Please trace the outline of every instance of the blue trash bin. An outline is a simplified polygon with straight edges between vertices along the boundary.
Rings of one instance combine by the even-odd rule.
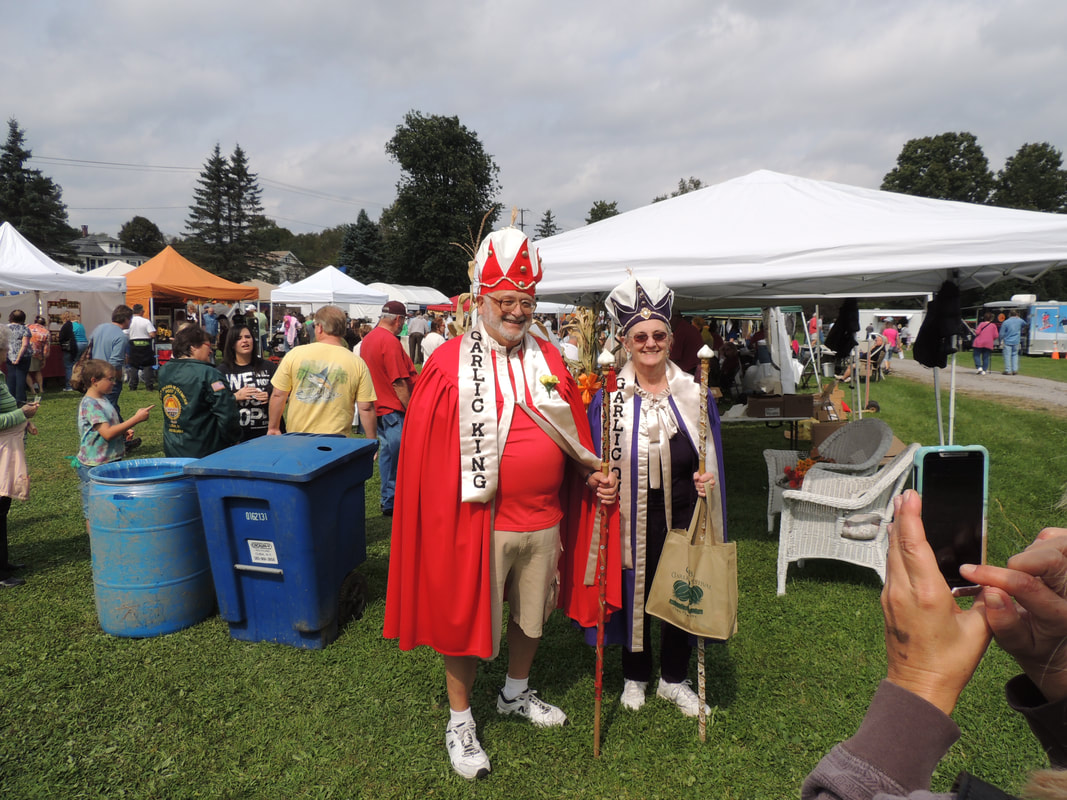
[[[288,434],[262,437],[229,448],[185,466],[186,475],[195,476],[221,616],[228,622],[232,638],[250,641],[272,641],[306,649],[321,649],[334,640],[349,616],[360,614],[365,600],[366,582],[355,569],[366,560],[364,483],[372,474],[377,441],[314,434]]]
[[[97,611],[102,629],[112,635],[126,637],[151,637],[184,629],[210,616],[214,612],[215,598],[195,482],[183,474],[182,468],[195,459],[183,458],[162,458],[112,462],[90,470],[89,515],[94,589]]]

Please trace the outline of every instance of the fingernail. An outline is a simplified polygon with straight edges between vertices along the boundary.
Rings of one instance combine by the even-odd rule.
[[[1005,608],[1004,600],[998,592],[987,592],[985,599],[985,604],[988,608],[996,610],[1001,610]]]

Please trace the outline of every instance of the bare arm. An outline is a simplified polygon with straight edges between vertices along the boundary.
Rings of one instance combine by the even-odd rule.
[[[392,385],[404,409],[408,407],[411,395],[411,389],[410,382],[406,379],[402,379],[394,382]]]
[[[140,409],[130,418],[120,423],[111,424],[107,423],[100,423],[95,426],[97,431],[105,440],[110,441],[116,437],[124,435],[126,431],[138,424],[149,419],[149,412],[155,405],[151,405]]]
[[[376,415],[373,402],[357,402],[357,406],[359,417],[367,439],[377,439]]]
[[[289,394],[289,391],[283,391],[275,387],[271,394],[268,406],[268,426],[267,435],[281,435],[280,425]]]

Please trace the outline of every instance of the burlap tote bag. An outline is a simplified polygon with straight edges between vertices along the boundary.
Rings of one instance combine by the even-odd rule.
[[[711,527],[705,498],[699,497],[688,530],[672,529],[668,533],[647,600],[645,611],[693,635],[725,641],[737,632],[737,611],[738,601],[736,543],[720,541]]]

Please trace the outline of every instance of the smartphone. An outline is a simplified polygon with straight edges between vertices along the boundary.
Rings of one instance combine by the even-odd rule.
[[[980,445],[922,447],[916,453],[914,460],[914,484],[922,499],[922,518],[927,540],[934,552],[940,569],[948,585],[958,594],[977,588],[959,575],[959,567],[964,563],[979,564],[986,562],[986,514],[988,471],[988,451]]]

